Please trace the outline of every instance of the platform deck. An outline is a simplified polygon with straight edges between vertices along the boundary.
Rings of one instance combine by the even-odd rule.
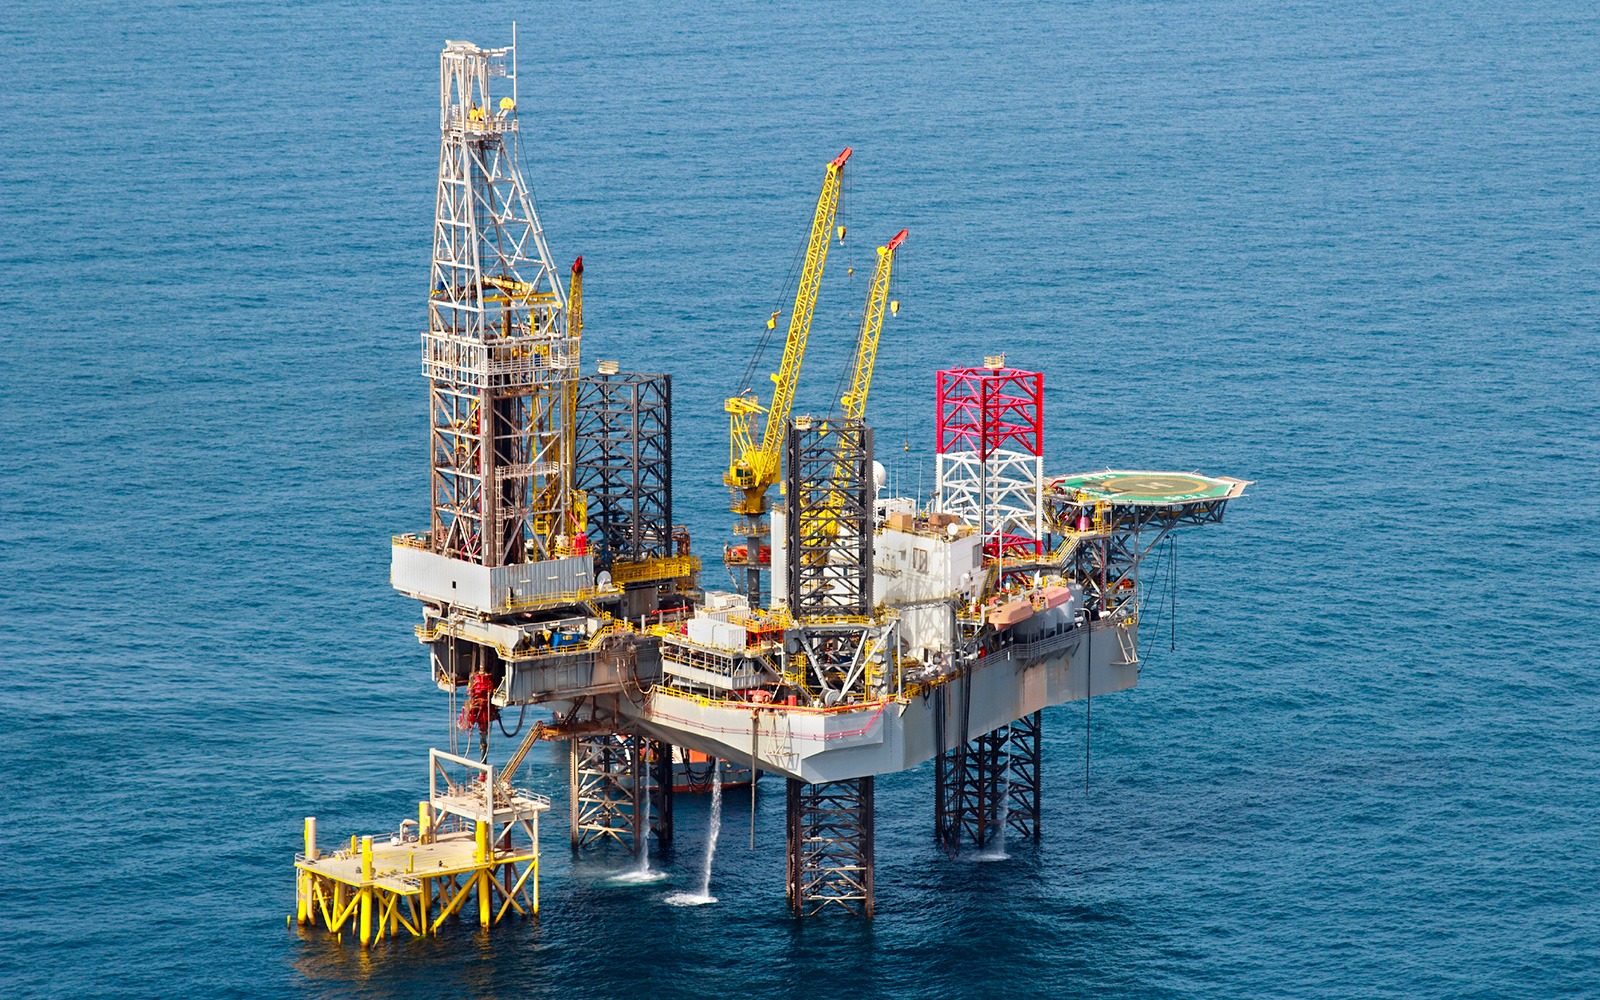
[[[420,893],[419,879],[473,873],[484,867],[476,858],[475,838],[472,830],[456,833],[440,834],[435,842],[426,844],[411,840],[394,847],[387,839],[380,844],[375,838],[373,846],[373,879],[368,883],[361,878],[361,853],[344,851],[324,856],[315,861],[297,857],[296,867],[357,888],[370,885],[404,895]],[[536,860],[539,856],[536,849],[517,847],[510,850],[494,851],[492,864],[521,863]]]

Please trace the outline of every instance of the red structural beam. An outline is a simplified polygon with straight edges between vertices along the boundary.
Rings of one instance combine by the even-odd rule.
[[[1009,449],[1042,456],[1042,377],[1040,373],[1007,368],[964,368],[938,371],[937,375],[936,406],[937,453],[975,452],[986,461],[996,450]]]
[[[984,555],[991,558],[1003,557],[1018,558],[1042,556],[1043,544],[1041,540],[1013,534],[1002,534],[997,536],[991,536],[983,541],[982,548]]]

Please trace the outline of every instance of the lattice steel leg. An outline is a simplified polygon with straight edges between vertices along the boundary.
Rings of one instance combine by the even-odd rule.
[[[646,779],[642,737],[634,734],[621,734],[577,738],[572,741],[574,754],[572,770],[573,849],[596,846],[609,839],[614,840],[637,857],[648,831],[644,814]]]
[[[874,780],[870,777],[809,785],[790,778],[787,788],[787,877],[789,906],[797,916],[812,916],[833,907],[868,919],[874,915]]]
[[[1009,794],[1006,752],[1009,736],[1009,727],[1002,727],[937,756],[935,767],[936,837],[949,855],[954,856],[965,841],[982,848],[995,838],[1007,817]]]
[[[1040,836],[1041,764],[1041,712],[1036,712],[1011,724],[1008,749],[1009,767],[1006,777],[1007,793],[1007,819],[1010,829],[1037,842]]]
[[[671,847],[673,835],[674,803],[673,745],[661,741],[653,741],[653,769],[655,813],[654,825],[658,846],[662,851]]]
[[[935,838],[946,853],[953,857],[958,849],[960,841],[960,828],[958,804],[961,800],[961,784],[966,765],[965,755],[966,747],[962,745],[936,755],[935,764]]]
[[[969,761],[977,766],[969,767],[968,776],[972,784],[971,797],[974,806],[965,818],[974,843],[980,847],[986,847],[995,838],[1004,820],[1005,796],[1004,771],[1005,757],[1004,753],[1008,735],[1008,727],[1002,727],[972,741],[973,752],[969,753]]]

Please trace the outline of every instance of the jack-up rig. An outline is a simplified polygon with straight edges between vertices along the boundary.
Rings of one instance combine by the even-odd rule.
[[[905,230],[879,248],[838,417],[791,414],[814,312],[850,149],[827,162],[769,404],[747,391],[730,398],[729,486],[740,544],[724,551],[743,593],[704,591],[686,528],[672,522],[671,375],[624,373],[607,361],[581,375],[582,258],[562,284],[519,168],[515,44],[503,50],[448,41],[441,55],[439,176],[423,373],[429,383],[431,519],[427,532],[393,537],[391,584],[423,606],[417,633],[454,721],[451,749],[429,751],[429,796],[396,832],[321,851],[311,818],[297,862],[298,923],[357,931],[362,944],[402,931],[428,936],[473,900],[482,926],[538,910],[539,818],[551,801],[516,784],[525,756],[539,739],[570,743],[570,832],[573,851],[611,842],[636,855],[671,839],[674,790],[698,763],[786,779],[787,904],[801,917],[831,909],[873,915],[874,777],[934,761],[933,832],[949,853],[1007,836],[1039,838],[1042,708],[1133,688],[1139,677],[1140,564],[1175,527],[1218,523],[1247,481],[1185,473],[1116,470],[1058,476],[1045,472],[1042,376],[987,357],[983,366],[932,372],[937,411],[936,484],[930,500],[887,496],[865,412],[896,259]],[[531,705],[553,716],[508,734],[501,713]],[[520,738],[505,765],[490,764],[491,729]]]

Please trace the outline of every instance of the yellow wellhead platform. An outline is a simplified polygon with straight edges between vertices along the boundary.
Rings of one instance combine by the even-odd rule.
[[[322,854],[316,844],[316,817],[306,818],[304,853],[297,855],[297,921],[340,934],[349,923],[357,926],[363,947],[403,929],[418,937],[436,933],[445,920],[461,911],[470,896],[476,899],[479,923],[483,928],[499,922],[512,909],[525,916],[538,913],[538,816],[550,808],[549,798],[496,782],[492,767],[434,749],[430,753],[430,798],[419,803],[417,820],[405,820],[397,834],[351,838],[348,848]],[[450,765],[463,774],[451,777]]]

